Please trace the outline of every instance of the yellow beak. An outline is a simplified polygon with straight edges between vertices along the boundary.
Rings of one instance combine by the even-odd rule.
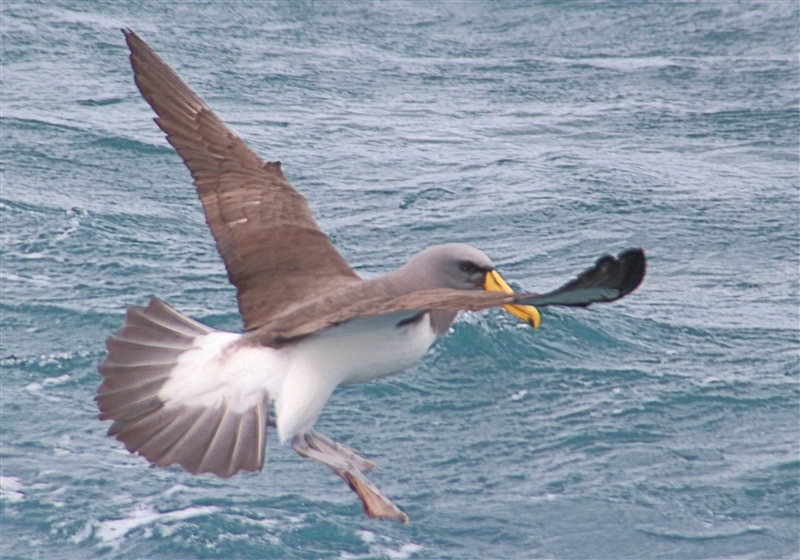
[[[507,304],[502,306],[504,310],[530,325],[534,329],[539,327],[541,319],[538,311],[534,306],[526,305]],[[513,291],[494,269],[486,273],[483,287],[485,290],[509,293],[513,293]]]

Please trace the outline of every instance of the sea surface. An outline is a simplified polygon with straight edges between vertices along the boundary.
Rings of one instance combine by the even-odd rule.
[[[2,262],[2,419],[0,432],[1,558],[390,558],[797,558],[800,554],[800,247],[798,2],[256,2],[4,2],[1,6]],[[638,291],[617,303],[582,309],[545,309],[537,332],[498,310],[462,315],[421,361],[402,374],[335,392],[316,424],[319,431],[353,446],[378,463],[370,478],[410,516],[409,525],[369,520],[352,492],[326,468],[301,458],[270,433],[264,472],[223,479],[152,467],[106,435],[93,401],[106,337],[121,326],[126,308],[158,296],[188,315],[221,330],[241,329],[235,298],[185,168],[152,120],[153,114],[134,86],[121,26],[137,31],[263,159],[278,160],[338,249],[364,278],[384,274],[427,245],[458,240],[482,248],[516,289],[547,291],[570,279],[605,253],[643,246],[649,257],[648,274]]]

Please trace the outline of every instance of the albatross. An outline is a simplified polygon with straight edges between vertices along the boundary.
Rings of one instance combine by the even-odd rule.
[[[192,474],[211,473],[221,477],[263,469],[268,426],[276,428],[280,443],[289,442],[297,453],[325,464],[357,493],[368,516],[408,522],[408,517],[363,474],[376,466],[353,449],[312,429],[327,399],[339,385],[364,382],[401,371],[420,359],[437,338],[445,334],[459,311],[500,307],[535,328],[541,323],[538,308],[549,306],[585,307],[594,303],[614,301],[632,292],[643,280],[646,259],[642,249],[629,249],[616,256],[606,255],[563,287],[543,294],[516,293],[505,283],[485,253],[467,244],[455,243],[433,246],[417,253],[395,271],[363,281],[339,253],[316,222],[304,197],[289,184],[278,162],[262,161],[170,68],[136,33],[124,28],[136,85],[157,115],[155,121],[189,169],[215,242],[236,292],[244,327],[241,333],[220,332],[187,317],[157,298],[127,310],[123,327],[106,340],[107,354],[98,367],[102,380],[95,397],[102,420],[113,420],[107,433],[156,466],[179,465]]]

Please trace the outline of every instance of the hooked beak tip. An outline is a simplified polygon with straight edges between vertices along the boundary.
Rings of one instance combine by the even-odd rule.
[[[539,327],[541,319],[538,311],[534,306],[526,305],[507,304],[501,306],[505,311],[513,315],[519,319],[529,324],[532,328],[536,329]],[[493,268],[486,273],[483,286],[485,290],[509,293],[515,293]]]

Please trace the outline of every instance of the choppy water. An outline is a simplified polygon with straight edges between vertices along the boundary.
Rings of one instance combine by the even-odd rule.
[[[800,456],[798,300],[800,233],[798,210],[798,4],[775,1],[760,3],[258,3],[2,3],[2,496],[1,557],[421,558],[796,557],[800,554]],[[542,329],[533,333],[499,312],[463,316],[420,363],[401,375],[335,392],[318,423],[320,431],[349,443],[380,464],[371,478],[412,517],[409,526],[367,520],[354,496],[339,479],[270,439],[265,472],[226,480],[149,467],[106,436],[92,401],[105,337],[120,326],[125,308],[157,294],[184,312],[217,328],[239,329],[235,300],[184,167],[150,119],[152,114],[133,84],[120,26],[135,28],[264,158],[279,160],[341,252],[364,277],[383,273],[426,244],[465,241],[484,249],[517,288],[550,290],[604,254],[639,245],[650,254],[649,274],[639,292],[614,305],[544,312]]]

